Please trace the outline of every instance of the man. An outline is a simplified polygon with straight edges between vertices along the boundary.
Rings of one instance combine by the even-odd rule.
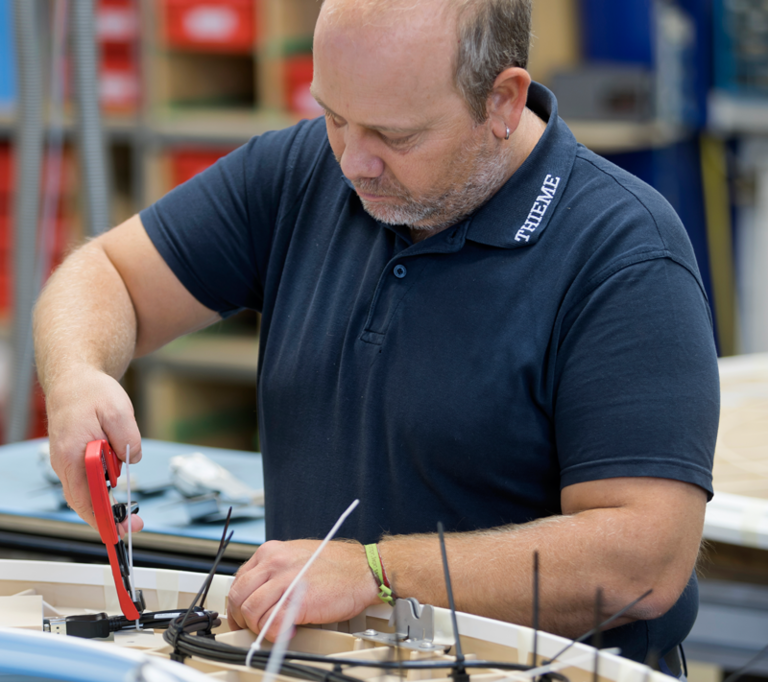
[[[81,463],[84,444],[104,436],[120,451],[141,449],[130,402],[116,381],[132,358],[247,306],[262,311],[259,395],[267,506],[268,542],[242,567],[230,593],[229,623],[258,631],[319,540],[356,496],[362,501],[340,533],[359,542],[332,542],[312,568],[299,623],[345,620],[379,600],[379,587],[361,544],[376,544],[394,593],[438,605],[447,603],[435,526],[443,520],[458,609],[525,624],[531,623],[532,554],[541,554],[541,627],[570,637],[591,627],[596,590],[602,588],[604,616],[614,613],[650,589],[654,591],[625,615],[603,639],[636,660],[668,653],[684,638],[696,615],[695,564],[708,495],[718,415],[717,369],[708,309],[690,245],[674,212],[653,190],[578,145],[557,115],[554,98],[525,72],[530,22],[529,0],[326,0],[316,27],[314,93],[327,118],[256,138],[152,207],[74,253],[53,277],[36,311],[37,360],[48,403],[52,459],[73,509],[93,522]]]

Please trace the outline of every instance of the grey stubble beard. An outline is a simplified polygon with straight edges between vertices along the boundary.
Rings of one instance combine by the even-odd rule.
[[[380,194],[398,199],[403,203],[392,205],[369,202],[360,197],[364,209],[376,220],[391,225],[403,225],[414,231],[435,231],[457,224],[486,202],[506,181],[509,167],[507,157],[503,152],[491,150],[486,142],[468,144],[454,162],[460,165],[472,165],[469,173],[460,181],[450,182],[447,187],[439,191],[433,191],[418,199],[414,198],[410,191],[396,180],[366,179],[352,181],[356,188],[366,193]]]

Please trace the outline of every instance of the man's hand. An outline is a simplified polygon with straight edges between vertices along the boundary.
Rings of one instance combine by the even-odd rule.
[[[131,463],[137,463],[141,458],[141,440],[130,399],[117,381],[108,375],[88,367],[76,367],[72,374],[61,375],[46,397],[51,448],[51,464],[62,482],[64,495],[71,508],[96,529],[96,524],[85,472],[84,455],[87,442],[99,439],[107,439],[115,451],[119,459],[124,461],[126,444],[130,445]],[[132,531],[141,531],[144,522],[136,515],[131,515]],[[121,524],[121,532],[127,532],[127,520]]]
[[[131,462],[141,459],[141,441],[130,400],[117,381],[123,374],[134,356],[151,352],[180,335],[206,326],[219,319],[218,315],[201,304],[184,288],[157,251],[145,231],[138,215],[134,217],[73,252],[50,278],[37,304],[34,317],[35,355],[39,379],[46,397],[53,468],[62,481],[66,498],[74,510],[91,525],[95,523],[85,474],[84,459],[85,446],[90,440],[107,438],[120,459],[124,459],[126,443],[131,445]],[[143,523],[135,515],[131,517],[133,530],[140,530]],[[127,522],[123,522],[121,532],[127,531]]]
[[[315,623],[328,623],[347,620],[357,615],[369,606],[378,603],[378,587],[368,564],[364,548],[361,544],[334,540],[328,544],[304,577],[307,587],[302,604],[298,612],[296,624]],[[256,551],[250,560],[241,567],[229,592],[228,611],[229,626],[233,629],[249,628],[255,632],[260,632],[280,598],[320,543],[320,540],[296,540],[287,542],[268,541]],[[282,613],[275,620],[265,636],[273,642],[281,628]]]

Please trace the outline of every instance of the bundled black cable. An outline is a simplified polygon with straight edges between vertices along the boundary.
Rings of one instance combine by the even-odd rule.
[[[111,633],[136,629],[136,621],[128,619],[123,616],[108,616],[105,612],[100,613],[56,618],[48,618],[44,620],[44,629],[49,632],[90,639],[108,637]],[[187,613],[187,609],[178,609],[159,612],[146,612],[141,614],[139,621],[140,625],[146,628],[157,629],[166,629],[176,620]],[[195,614],[185,627],[185,631],[190,632],[205,631],[209,632],[220,625],[221,621],[217,612],[198,609]]]
[[[138,626],[153,629],[171,629],[173,639],[167,640],[176,648],[176,644],[181,634],[213,637],[212,630],[221,625],[219,613],[196,606],[201,596],[204,603],[215,572],[232,535],[226,536],[231,516],[232,508],[230,508],[215,561],[201,588],[188,609],[176,609],[154,612],[143,612],[138,619]],[[44,619],[43,625],[45,630],[53,633],[91,639],[96,638],[105,638],[114,632],[136,629],[137,622],[122,616],[109,616],[103,613]],[[175,650],[175,657],[182,659]]]
[[[221,663],[245,666],[248,653],[248,649],[232,646],[221,642],[193,636],[186,631],[181,631],[177,629],[182,619],[180,617],[163,635],[166,642],[172,644],[177,652],[185,657],[194,656]],[[312,682],[360,682],[359,678],[354,678],[336,670],[330,671],[322,668],[294,663],[286,659],[281,665],[280,674]],[[259,651],[252,656],[251,668],[265,670],[269,659],[269,652]],[[335,660],[320,656],[314,656],[314,662],[328,663]],[[290,658],[295,656],[291,653]]]
[[[337,670],[342,667],[368,667],[386,670],[421,670],[452,669],[455,665],[454,661],[435,661],[429,660],[403,661],[391,660],[383,661],[331,658],[321,655],[287,651],[279,673],[304,680],[338,682],[359,682],[358,678],[351,677]],[[179,629],[182,620],[179,616],[164,634],[164,639],[185,656],[195,656],[222,663],[244,665],[249,651],[245,648],[232,646],[221,642],[201,639]],[[494,668],[515,671],[527,671],[531,666],[507,662],[495,662],[476,660],[464,660],[466,668]],[[252,656],[251,667],[262,670],[267,667],[270,651],[256,651]],[[294,662],[296,661],[326,665],[332,662],[336,668],[332,671]],[[552,673],[552,678],[566,682],[568,678],[557,673]]]

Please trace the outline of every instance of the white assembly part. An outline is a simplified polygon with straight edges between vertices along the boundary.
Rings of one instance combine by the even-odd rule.
[[[14,627],[33,630],[42,631],[44,612],[43,599],[41,595],[16,595],[14,596],[0,596],[0,627]]]
[[[62,670],[77,671],[79,680],[101,682],[106,679],[185,680],[230,680],[240,682],[263,682],[263,671],[193,657],[184,665],[166,660],[172,650],[158,632],[118,632],[112,641],[94,641],[17,629],[10,629],[0,629],[0,677],[10,669],[55,679]],[[537,634],[537,657],[532,654],[532,629],[460,612],[456,614],[462,647],[469,660],[476,657],[489,661],[523,662],[529,665],[558,656],[556,664],[572,682],[590,681],[599,658],[599,682],[671,682],[671,677],[605,651],[598,654],[587,644],[576,644],[565,651],[568,640],[545,632]],[[36,595],[25,594],[22,598],[37,597],[36,618],[41,619],[43,598],[66,615],[106,610],[104,583],[112,579],[105,567],[68,563],[0,560],[0,597],[34,589]],[[292,651],[328,655],[332,658],[393,661],[395,648],[364,640],[360,635],[375,638],[391,632],[387,622],[394,609],[383,603],[369,608],[353,621],[338,623],[333,630],[298,626],[288,649]],[[179,595],[176,608],[187,606],[198,591],[206,575],[154,569],[136,568],[136,587],[144,590],[148,610],[158,611],[160,601],[167,605],[173,592]],[[343,672],[364,682],[377,678],[385,682],[407,682],[423,679],[422,671],[410,670],[407,675],[381,674],[377,669],[349,666]],[[218,642],[246,649],[256,636],[248,630],[229,632],[223,610],[208,601],[225,618],[215,633]],[[468,670],[476,682],[501,682],[508,679],[525,680],[526,673],[517,674],[506,670]],[[426,653],[411,651],[407,660],[454,661],[444,645],[435,645]],[[449,611],[438,607],[418,610],[422,618],[431,613],[436,623],[448,622]],[[450,682],[450,667],[428,674],[435,681]],[[233,578],[217,575],[219,595],[225,595]],[[440,625],[423,631],[435,633],[445,629]],[[288,681],[282,674],[276,680]]]
[[[170,471],[173,484],[182,494],[188,497],[194,497],[214,493],[218,493],[223,501],[237,504],[263,506],[264,502],[264,495],[263,490],[255,490],[242,483],[232,473],[203,454],[197,452],[189,454],[176,456],[170,459]]]

